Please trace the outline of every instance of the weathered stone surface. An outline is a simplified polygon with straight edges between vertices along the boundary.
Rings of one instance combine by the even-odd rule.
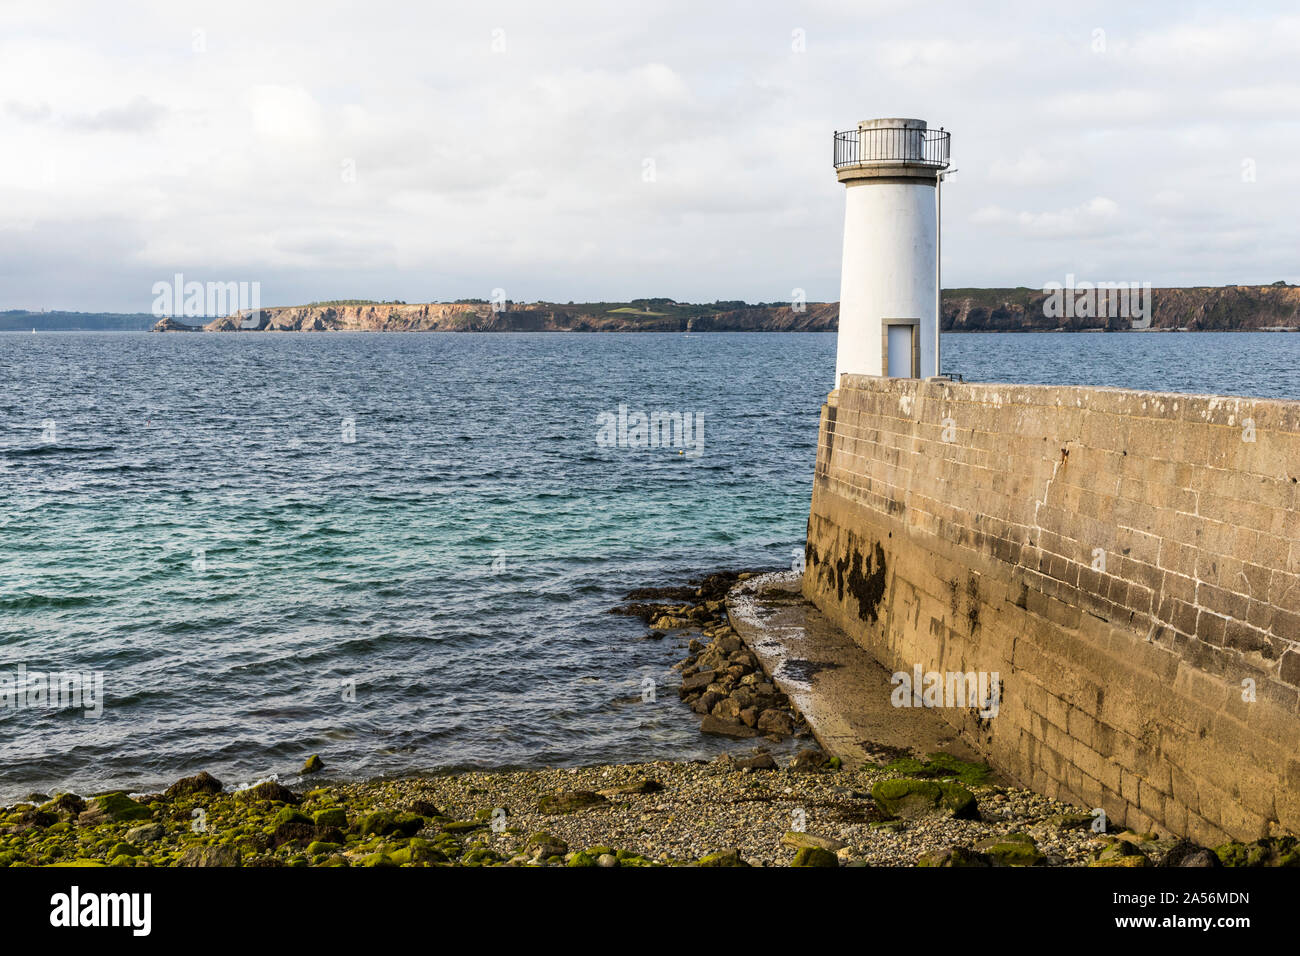
[[[88,803],[86,808],[77,818],[78,826],[94,826],[104,823],[141,820],[148,819],[151,815],[149,808],[135,801],[124,793],[116,792],[93,797]]]
[[[834,853],[818,847],[804,847],[797,852],[791,864],[792,867],[838,867],[840,862]]]
[[[991,858],[984,854],[961,846],[951,846],[942,849],[923,853],[917,860],[917,867],[938,867],[942,868],[969,867],[982,867],[987,868],[993,866]]]
[[[705,717],[701,724],[700,729],[702,733],[740,739],[751,738],[758,735],[758,731],[737,721],[726,720],[711,715]]]
[[[782,845],[798,849],[806,847],[815,847],[835,853],[844,848],[848,844],[835,838],[821,836],[807,832],[795,831],[789,831],[781,839]]]
[[[888,816],[910,819],[939,814],[951,816],[958,819],[978,819],[979,815],[975,797],[970,791],[958,784],[905,778],[896,778],[876,782],[872,788],[871,795],[877,806]]]
[[[217,793],[222,791],[224,785],[209,773],[203,771],[193,776],[184,778],[179,780],[164,791],[164,795],[169,799],[174,799],[200,793]]]
[[[1249,842],[1274,831],[1300,834],[1300,768],[1293,749],[1300,731],[1300,547],[1294,462],[1300,461],[1300,402],[1148,393],[1114,389],[968,384],[849,375],[823,410],[802,587],[805,596],[890,671],[998,676],[996,706],[947,695],[934,710],[1011,779],[1085,807],[1103,807],[1112,825],[1163,830],[1215,847],[1230,837]]]
[[[555,814],[569,813],[604,805],[609,801],[603,796],[593,791],[558,792],[544,796],[538,801],[538,808],[539,812]]]
[[[294,792],[275,781],[266,781],[238,792],[238,798],[247,801],[261,801],[280,802],[295,805],[302,803],[302,797]]]
[[[228,845],[205,845],[190,847],[183,852],[178,865],[192,867],[240,867],[241,859],[239,850],[235,847]]]

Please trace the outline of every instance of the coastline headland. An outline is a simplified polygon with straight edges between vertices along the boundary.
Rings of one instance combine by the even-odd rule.
[[[1300,402],[1180,395],[1079,387],[998,386],[846,375],[823,407],[802,592],[889,670],[997,674],[998,706],[991,715],[979,700],[954,708],[935,699],[938,712],[998,770],[1046,795],[1102,811],[1114,825],[1190,838],[1204,844],[1300,834],[1300,512]]]
[[[740,301],[693,304],[666,299],[640,299],[625,303],[529,303],[473,301],[417,304],[372,302],[323,303],[244,310],[205,322],[172,316],[158,322],[155,331],[223,331],[302,332],[325,331],[407,332],[422,331],[521,332],[739,332],[744,331],[829,332],[838,330],[839,303],[791,302],[749,304]],[[947,290],[943,297],[943,329],[952,332],[1095,331],[1127,331],[1136,328],[1157,331],[1300,331],[1300,287],[1282,285],[1146,289],[1141,321],[1123,309],[1112,309],[1108,298],[1074,289],[1063,307],[1060,294],[1027,288]]]

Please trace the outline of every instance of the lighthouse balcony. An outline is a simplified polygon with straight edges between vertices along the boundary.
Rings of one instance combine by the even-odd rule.
[[[942,129],[930,130],[915,121],[900,121],[899,125],[884,126],[865,124],[855,129],[834,133],[834,167],[838,170],[855,167],[892,166],[902,165],[927,168],[937,172],[948,168],[950,153],[950,134]]]

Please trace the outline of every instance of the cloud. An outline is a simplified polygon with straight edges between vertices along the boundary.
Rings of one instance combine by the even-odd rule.
[[[1009,211],[997,206],[986,206],[974,213],[970,220],[973,224],[983,226],[1009,226],[1025,235],[1037,237],[1066,238],[1093,237],[1104,233],[1113,228],[1120,213],[1119,205],[1106,197],[1096,197],[1080,205],[1050,212]]]
[[[1300,225],[1281,213],[1300,200],[1300,129],[1285,121],[1300,100],[1290,51],[1300,45],[1300,17],[1203,13],[1169,1],[1143,12],[1117,0],[1100,0],[1076,23],[1027,0],[1009,0],[998,18],[961,3],[937,3],[924,18],[894,4],[755,3],[739,18],[732,7],[674,0],[630,0],[616,8],[591,0],[566,0],[544,10],[521,0],[501,0],[484,10],[372,0],[364,9],[347,3],[233,0],[197,12],[157,0],[120,7],[73,1],[0,7],[0,137],[0,245],[8,257],[1,306],[147,310],[152,283],[180,271],[201,280],[261,280],[266,302],[364,296],[410,300],[487,294],[500,285],[520,299],[614,298],[653,293],[684,299],[782,299],[797,285],[819,300],[838,294],[844,195],[830,167],[831,132],[872,116],[918,116],[949,129],[962,174],[944,188],[944,276],[956,285],[1016,285],[1085,259],[1095,274],[1140,272],[1156,281],[1201,269],[1213,280],[1276,280],[1281,252],[1262,265],[1259,250],[1295,249]],[[1257,180],[1243,183],[1242,159],[1257,159]],[[1106,29],[1105,54],[1093,52],[1093,27]]]

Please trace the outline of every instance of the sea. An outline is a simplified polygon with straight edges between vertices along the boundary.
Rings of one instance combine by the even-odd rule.
[[[179,334],[69,332],[0,334],[0,704],[0,798],[11,801],[34,791],[152,790],[203,769],[233,786],[274,775],[291,781],[307,755],[320,754],[328,776],[351,779],[455,770],[705,758],[740,745],[705,737],[671,688],[684,639],[652,636],[638,619],[609,613],[634,588],[677,585],[717,569],[790,568],[805,536],[820,407],[833,383],[835,335],[810,333],[484,333]],[[1300,399],[1300,334],[1269,333],[945,334],[944,368],[972,381],[1095,385]],[[50,701],[30,692],[53,677],[66,693]]]

